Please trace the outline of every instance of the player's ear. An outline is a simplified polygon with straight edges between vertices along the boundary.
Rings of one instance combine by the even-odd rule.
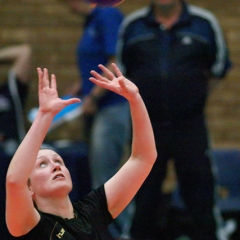
[[[33,194],[34,196],[34,192],[31,186],[31,182],[29,178],[27,184],[29,190],[32,196]]]

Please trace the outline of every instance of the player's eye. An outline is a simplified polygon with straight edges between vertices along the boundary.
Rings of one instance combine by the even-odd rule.
[[[61,160],[55,160],[55,163],[59,164],[57,165],[62,165],[63,164]]]
[[[40,165],[41,168],[43,168],[47,166],[47,163],[45,162],[41,162]]]

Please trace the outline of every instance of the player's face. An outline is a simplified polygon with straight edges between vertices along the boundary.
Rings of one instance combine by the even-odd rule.
[[[63,161],[61,157],[57,153],[52,150],[48,149],[44,149],[39,151],[35,164],[34,168],[30,176],[30,188],[34,194],[43,197],[54,197],[67,195],[71,191],[72,187],[72,182],[70,174]]]

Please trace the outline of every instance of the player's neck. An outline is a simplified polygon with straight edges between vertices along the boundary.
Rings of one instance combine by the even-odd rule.
[[[71,202],[68,196],[66,198],[58,199],[55,198],[39,199],[37,203],[38,209],[42,212],[51,214],[59,216],[63,218],[67,218],[69,219],[74,217],[73,207]]]

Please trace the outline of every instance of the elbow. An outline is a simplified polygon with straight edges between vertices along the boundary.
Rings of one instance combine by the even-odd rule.
[[[7,189],[9,187],[11,187],[11,188],[17,185],[18,183],[17,179],[13,176],[11,175],[13,174],[7,174],[6,179],[6,185]]]
[[[155,145],[153,148],[151,145],[151,148],[147,150],[146,151],[147,155],[145,156],[148,161],[151,165],[155,165],[154,164],[157,158],[157,151]]]
[[[157,154],[158,156],[157,151],[156,149],[155,149],[152,154],[152,155],[151,157],[153,162],[154,164],[157,158]]]
[[[148,153],[148,157],[153,163],[154,164],[157,158],[157,154],[158,155],[155,143],[151,143],[153,144],[149,145],[149,148],[145,151]]]
[[[152,166],[153,166],[157,158],[157,153],[156,149],[154,149],[150,151],[147,151],[147,154],[142,158],[146,160],[147,159],[148,164]]]
[[[154,156],[155,160],[153,161],[156,161],[158,154],[156,148],[155,151]]]
[[[137,153],[133,151],[131,157],[134,159],[138,159],[150,165],[153,165],[155,162],[157,158],[157,152],[156,148],[151,148],[153,147],[149,148],[151,149],[147,148],[142,151],[139,152],[141,153]]]
[[[20,188],[24,185],[26,184],[24,182],[24,184],[20,181],[18,181],[20,180],[11,174],[7,174],[6,179],[6,188],[9,189],[13,189]]]

